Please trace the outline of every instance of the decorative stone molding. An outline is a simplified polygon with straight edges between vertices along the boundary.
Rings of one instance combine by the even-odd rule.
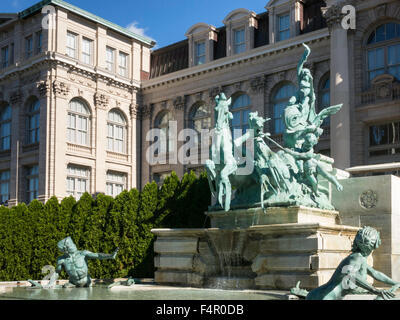
[[[268,80],[268,76],[267,75],[263,75],[254,78],[250,80],[250,86],[252,91],[255,92],[263,92],[267,84]]]
[[[395,82],[395,78],[391,75],[387,74],[384,74],[377,77],[372,81],[370,89],[361,93],[361,104],[370,104],[399,99],[400,85]]]
[[[40,71],[33,74],[26,76],[24,76],[24,78],[20,80],[20,84],[23,86],[34,83],[38,81],[39,81],[41,75]]]
[[[386,16],[387,4],[383,3],[385,4],[378,5],[375,9],[375,14],[377,18],[383,17]]]
[[[161,103],[161,108],[165,110],[166,109],[168,109],[168,101],[164,101],[162,102]]]
[[[223,92],[222,87],[220,86],[218,87],[216,87],[209,89],[209,98],[213,99],[218,95]]]
[[[342,9],[344,5],[344,3],[338,3],[340,4],[335,4],[329,7],[325,7],[321,8],[322,10],[323,15],[326,20],[329,29],[331,29],[335,26],[341,23],[345,15],[345,14],[342,13]]]
[[[102,109],[106,109],[109,104],[109,97],[103,94],[99,93],[95,93],[94,96],[94,103],[96,106],[97,107]]]
[[[66,83],[56,80],[53,83],[53,90],[56,96],[61,96],[65,97],[69,94],[70,90],[70,88]]]
[[[36,88],[38,89],[39,93],[40,96],[43,97],[47,96],[50,92],[50,82],[48,81],[41,81],[36,84]]]
[[[370,190],[363,192],[360,196],[360,205],[365,209],[370,210],[376,208],[378,201],[378,197],[375,191],[371,190]]]
[[[153,113],[154,111],[154,104],[149,104],[151,105],[145,105],[140,108],[140,115],[142,120],[149,119]]]
[[[13,105],[21,103],[23,100],[23,95],[21,91],[16,91],[12,93],[11,94],[9,99],[11,104]]]
[[[183,111],[185,109],[187,98],[187,96],[177,96],[173,101],[173,103],[175,110]]]
[[[140,110],[141,112],[139,104],[136,104],[132,103],[129,108],[130,115],[131,119],[138,119],[140,116]]]

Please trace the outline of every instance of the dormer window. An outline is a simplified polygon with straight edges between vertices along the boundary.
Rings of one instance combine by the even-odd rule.
[[[217,41],[217,33],[215,27],[204,23],[198,23],[193,26],[187,31],[186,35],[189,41],[189,66],[191,67],[201,65],[209,62],[213,60],[214,54],[214,42]]]
[[[285,14],[278,17],[278,41],[282,41],[290,38],[290,17],[289,13],[287,14]]]
[[[200,65],[205,63],[206,61],[206,45],[205,41],[200,41],[202,42],[196,42],[195,47],[195,65]]]
[[[255,13],[246,9],[236,9],[227,15],[223,22],[226,27],[226,44],[227,56],[231,56],[235,54],[239,54],[245,52],[254,48],[254,32],[258,27],[258,23]]]
[[[245,30],[243,27],[242,29],[238,29],[234,31],[234,53],[237,54],[247,51],[246,50],[245,34]]]

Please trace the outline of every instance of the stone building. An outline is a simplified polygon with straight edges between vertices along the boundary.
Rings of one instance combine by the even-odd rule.
[[[233,99],[233,127],[246,129],[248,111],[256,111],[264,117],[272,118],[266,127],[276,141],[282,141],[282,110],[294,91],[297,84],[296,66],[304,50],[301,43],[306,42],[313,50],[307,66],[314,75],[314,86],[317,97],[317,108],[343,103],[342,111],[324,123],[325,131],[317,151],[335,159],[335,167],[347,170],[356,175],[396,173],[399,169],[400,149],[400,1],[352,0],[343,1],[295,0],[270,0],[266,6],[266,12],[258,14],[246,9],[237,9],[228,14],[222,21],[223,27],[217,27],[203,23],[194,24],[185,34],[187,39],[152,52],[150,79],[142,83],[143,104],[146,111],[142,118],[143,134],[151,128],[159,126],[167,119],[177,119],[178,131],[186,127],[211,126],[214,120],[213,114],[214,98],[217,93],[224,92]],[[192,164],[178,165],[165,164],[151,166],[143,160],[142,181],[161,180],[174,169],[180,176],[187,170],[200,168]],[[341,9],[349,4],[355,9],[356,27],[352,28],[348,14],[353,12]],[[142,154],[150,143],[142,140]],[[178,142],[178,150],[184,142]],[[345,29],[343,21],[349,25]]]
[[[103,19],[60,0],[45,0],[17,14],[0,14],[0,35],[1,65],[0,80],[1,120],[0,125],[1,139],[0,162],[1,192],[2,202],[9,200],[10,206],[19,202],[28,202],[36,198],[44,202],[55,194],[59,199],[71,194],[77,198],[86,191],[92,194],[99,192],[115,195],[122,190],[138,186],[138,131],[140,127],[137,115],[141,82],[149,77],[150,50],[155,44],[152,40],[135,34]],[[41,11],[51,13],[46,17]]]
[[[324,123],[325,132],[317,151],[335,158],[337,168],[346,169],[355,174],[390,173],[399,169],[400,140],[400,2],[396,0],[271,0],[266,5],[266,11],[258,14],[246,9],[238,9],[221,18],[221,27],[198,22],[182,32],[183,41],[152,51],[154,42],[60,0],[45,0],[19,14],[0,14],[0,101],[0,193],[2,200],[10,203],[27,202],[35,198],[44,201],[55,194],[59,199],[71,194],[78,198],[83,192],[115,194],[132,187],[140,188],[150,180],[161,181],[174,170],[180,177],[189,170],[201,171],[200,154],[191,155],[192,163],[167,163],[153,165],[147,161],[146,155],[153,140],[147,139],[150,129],[158,128],[167,133],[188,128],[198,130],[213,127],[214,96],[221,92],[232,98],[233,128],[246,130],[248,113],[255,110],[264,117],[272,118],[265,126],[276,141],[281,141],[282,127],[281,115],[286,103],[295,90],[297,83],[296,66],[304,50],[302,43],[307,43],[313,51],[307,66],[312,71],[319,109],[330,105],[344,103],[342,111]],[[356,29],[344,29],[341,23],[347,16],[340,11],[345,4],[355,6]],[[158,151],[158,155],[172,160],[185,142],[185,136],[181,141],[173,141]],[[50,21],[50,29],[43,24],[44,18]]]

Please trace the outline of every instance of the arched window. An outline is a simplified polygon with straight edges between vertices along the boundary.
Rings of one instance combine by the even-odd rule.
[[[33,99],[30,103],[29,105],[27,117],[27,143],[30,144],[39,143],[40,137],[40,103],[38,99]]]
[[[367,41],[367,53],[368,77],[369,83],[376,77],[382,74],[391,74],[400,82],[400,23],[388,23],[379,26],[372,32]]]
[[[10,105],[5,105],[7,106],[2,107],[0,111],[0,150],[4,151],[5,150],[10,150],[11,144],[11,124],[12,110]]]
[[[278,91],[275,94],[273,98],[273,111],[272,109],[273,117],[273,133],[276,135],[283,134],[285,129],[284,121],[283,117],[284,111],[288,104],[290,98],[295,95],[296,87],[292,84],[288,83],[280,87]]]
[[[203,129],[207,129],[211,128],[211,114],[210,107],[205,104],[206,103],[202,103],[194,106],[190,114],[190,127],[195,130],[199,132]]]
[[[169,122],[174,120],[172,114],[169,112],[165,112],[167,113],[162,113],[158,115],[155,121],[155,127],[159,129],[165,134],[165,138],[167,139],[167,143],[161,143],[160,146],[160,150],[156,150],[157,153],[158,151],[161,155],[162,154],[175,151],[174,150],[174,144],[172,140],[172,137],[170,137]]]
[[[91,145],[90,144],[90,136],[91,114],[89,109],[85,103],[78,99],[73,99],[69,104],[67,124],[67,141],[71,143],[87,146]]]
[[[251,111],[250,109],[251,107],[251,101],[250,97],[246,94],[242,94],[242,95],[237,96],[234,100],[231,107],[231,111],[233,115],[232,126],[232,131],[236,129],[241,129],[243,134],[247,131],[248,127],[248,121],[249,115]]]
[[[126,153],[127,139],[127,123],[124,116],[120,111],[116,110],[111,110],[108,115],[108,120],[107,124],[108,130],[107,142],[108,150],[113,152],[122,153]]]
[[[329,75],[325,77],[322,79],[321,84],[319,92],[319,97],[318,112],[320,112],[324,109],[331,106],[330,91],[330,79]],[[330,119],[329,117],[324,120],[322,126],[326,127],[330,126]]]

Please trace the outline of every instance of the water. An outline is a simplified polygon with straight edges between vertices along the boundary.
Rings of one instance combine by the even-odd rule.
[[[0,300],[277,300],[285,298],[283,294],[269,292],[267,291],[243,290],[218,290],[206,289],[186,288],[164,287],[152,285],[135,285],[131,287],[115,287],[111,289],[107,289],[107,287],[99,286],[88,288],[58,289],[49,290],[24,288],[25,287],[0,289]]]

